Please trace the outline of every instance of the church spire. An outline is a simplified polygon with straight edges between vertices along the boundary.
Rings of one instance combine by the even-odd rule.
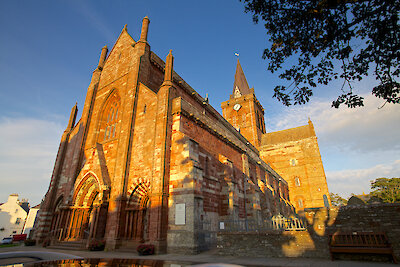
[[[238,58],[236,68],[234,84],[233,89],[233,93],[232,95],[234,99],[243,95],[250,94],[252,93],[250,89],[243,71],[239,61],[239,59]]]

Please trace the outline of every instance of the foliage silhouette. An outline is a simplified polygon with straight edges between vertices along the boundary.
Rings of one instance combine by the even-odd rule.
[[[391,203],[400,202],[400,178],[379,178],[371,182],[371,189],[376,189],[370,193],[371,195],[376,197],[382,199],[383,202]]]
[[[400,34],[398,12],[400,8],[400,0],[387,1],[383,0],[307,0],[303,1],[293,0],[239,0],[245,3],[245,12],[253,13],[253,20],[256,24],[262,19],[272,45],[264,50],[263,58],[269,60],[268,70],[273,73],[281,69],[288,58],[296,58],[298,62],[282,72],[279,77],[290,82],[288,86],[282,85],[276,86],[274,90],[274,97],[287,106],[294,104],[305,104],[313,94],[313,89],[319,84],[326,85],[334,79],[342,79],[341,95],[332,103],[332,107],[338,108],[342,103],[351,108],[363,106],[363,97],[353,93],[352,82],[361,80],[372,72],[379,84],[372,88],[372,94],[383,99],[387,103],[400,103],[400,85],[397,80],[400,74],[399,60],[400,56]]]
[[[347,200],[342,197],[338,194],[336,194],[331,192],[330,194],[331,202],[333,206],[343,206],[347,204]]]

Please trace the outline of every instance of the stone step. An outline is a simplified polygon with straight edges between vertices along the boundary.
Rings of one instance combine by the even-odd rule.
[[[86,248],[84,247],[71,247],[55,245],[50,245],[52,246],[48,246],[47,248],[54,249],[69,250],[74,250],[79,251],[86,250]]]
[[[125,240],[121,242],[116,250],[117,251],[122,252],[126,252],[138,254],[137,249],[136,251],[138,245],[143,244],[138,241],[133,241]]]
[[[55,243],[47,247],[50,248],[62,249],[75,250],[79,250],[86,249],[86,241],[56,241]]]
[[[138,255],[138,252],[136,251],[136,247],[122,247],[115,250],[118,252],[125,252],[132,253],[134,255]]]

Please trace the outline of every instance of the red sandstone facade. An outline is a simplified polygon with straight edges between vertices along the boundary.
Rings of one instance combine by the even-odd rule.
[[[265,129],[264,114],[264,110],[262,106],[255,96],[253,87],[250,89],[239,61],[238,60],[235,76],[235,80],[232,94],[229,100],[221,104],[224,118],[229,122],[252,144],[260,151],[260,157],[282,177],[288,182],[291,201],[298,212],[308,208],[314,208],[329,207],[330,203],[329,193],[314,127],[311,121],[307,125],[275,132],[266,133]]]
[[[259,223],[277,214],[290,215],[295,211],[289,201],[288,183],[263,161],[257,148],[265,131],[262,106],[253,97],[251,104],[256,103],[258,119],[262,119],[262,126],[253,121],[240,132],[250,132],[254,139],[240,133],[229,123],[177,74],[173,70],[173,57],[171,51],[164,62],[151,50],[147,39],[149,20],[146,16],[143,21],[140,39],[136,42],[124,28],[109,54],[106,46],[102,49],[98,66],[94,71],[87,93],[81,119],[76,123],[77,106],[73,107],[68,125],[62,136],[49,188],[41,208],[36,238],[41,241],[49,239],[65,242],[79,240],[104,239],[109,249],[132,248],[143,242],[155,244],[158,252],[171,251],[195,252],[209,248],[215,244],[215,233],[223,220],[252,220]]]
[[[260,150],[260,156],[266,162],[284,178],[288,182],[291,201],[297,211],[299,211],[310,208],[316,208],[327,207],[331,206],[329,193],[317,139],[312,122],[309,120],[308,125],[302,126],[281,131],[268,133],[263,135]]]

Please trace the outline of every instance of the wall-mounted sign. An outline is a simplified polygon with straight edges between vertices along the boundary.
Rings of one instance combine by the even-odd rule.
[[[181,204],[176,204],[175,215],[175,225],[185,225],[185,204],[183,203]]]

